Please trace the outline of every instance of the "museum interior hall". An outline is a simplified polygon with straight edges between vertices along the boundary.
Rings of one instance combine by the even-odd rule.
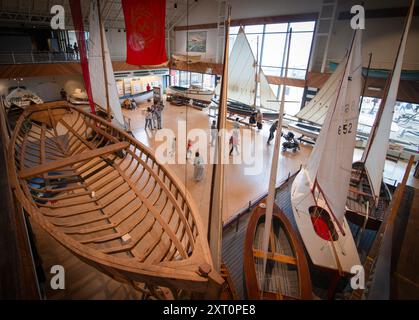
[[[419,6],[414,0],[133,0],[1,0],[0,11],[0,300],[418,300],[419,296]]]

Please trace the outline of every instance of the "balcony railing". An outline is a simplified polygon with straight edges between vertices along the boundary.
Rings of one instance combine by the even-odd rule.
[[[41,52],[19,53],[15,53],[0,53],[0,64],[22,64],[45,63],[51,63],[74,62],[80,62],[80,57],[74,53],[70,53],[60,52],[56,53],[50,52]],[[110,60],[117,61],[124,61],[126,57],[121,55],[112,55]]]

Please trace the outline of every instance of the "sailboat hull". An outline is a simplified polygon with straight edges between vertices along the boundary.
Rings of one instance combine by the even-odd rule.
[[[268,256],[267,271],[265,275],[265,291],[263,294],[263,299],[286,300],[293,299],[312,299],[312,290],[310,276],[308,266],[303,247],[287,218],[278,207],[274,203],[273,219],[272,224],[274,232],[270,233],[272,239]],[[260,206],[266,202],[262,201],[252,212],[247,229],[244,251],[244,270],[246,282],[247,295],[248,299],[261,299],[260,283],[263,271],[263,264],[262,247],[265,216],[266,209]]]
[[[316,203],[310,188],[312,184],[304,167],[296,177],[292,186],[291,197],[292,207],[297,226],[307,251],[313,264],[318,267],[332,270],[336,270],[346,274],[351,274],[351,270],[353,266],[361,264],[357,250],[351,231],[345,218],[342,225],[342,231],[330,217],[324,217],[329,219],[325,224],[329,223],[330,234],[337,235],[327,239],[319,235],[321,230],[316,231],[311,214],[310,215],[311,208],[315,207]],[[327,212],[327,205],[319,200],[317,204]],[[328,230],[324,236],[328,236]]]
[[[246,104],[233,100],[229,99],[227,102],[227,108],[229,113],[231,113],[247,117],[249,117],[256,112],[255,108]],[[266,120],[274,120],[278,119],[279,114],[278,112],[274,112],[266,111],[262,110],[263,118]],[[219,101],[213,98],[212,102],[216,104],[218,106]]]
[[[171,87],[166,88],[166,94],[169,95],[190,99],[203,103],[208,104],[210,103],[213,96],[213,92],[208,90],[200,89],[195,89],[173,86],[169,86]]]

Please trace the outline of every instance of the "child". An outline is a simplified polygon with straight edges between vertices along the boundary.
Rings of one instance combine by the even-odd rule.
[[[187,159],[189,159],[192,155],[192,141],[189,139],[188,138],[187,145]]]
[[[171,151],[169,153],[170,156],[175,156],[176,152],[176,138],[177,137],[173,138],[172,142]]]
[[[204,174],[204,170],[203,159],[198,152],[195,153],[194,166],[194,180],[197,181],[201,181],[203,178]]]

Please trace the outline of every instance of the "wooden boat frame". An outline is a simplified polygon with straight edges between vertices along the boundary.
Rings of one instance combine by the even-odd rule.
[[[384,218],[385,213],[391,201],[392,197],[390,192],[384,182],[382,182],[381,189],[381,193],[385,193],[378,198],[378,205],[375,204],[375,196],[372,194],[369,177],[363,162],[354,162],[352,166],[351,181],[351,185],[348,192],[348,198],[346,206],[346,214],[347,219],[354,223],[367,229],[378,230]],[[368,208],[368,216],[367,213],[367,209],[363,202],[373,203]],[[358,204],[357,208],[354,207],[354,203]],[[352,184],[356,184],[359,186],[352,186]],[[362,198],[364,199],[363,201],[359,200]],[[366,187],[369,190],[365,190]],[[363,190],[359,190],[361,187]]]
[[[105,120],[65,101],[59,101],[28,107],[19,118],[8,148],[9,169],[13,192],[31,218],[66,248],[82,260],[119,281],[131,283],[136,287],[143,282],[150,288],[163,287],[190,292],[201,297],[217,298],[223,282],[221,277],[214,269],[204,229],[195,202],[178,178],[165,166],[159,164],[151,150],[126,133]],[[44,180],[45,188],[29,186],[27,179],[40,176]],[[144,228],[129,238],[130,242],[124,242],[122,236],[128,234],[140,225]],[[119,179],[126,192],[120,192],[120,185],[106,192],[102,191]],[[67,147],[57,138],[61,129],[68,135]],[[107,243],[109,237],[121,245],[108,244],[108,248],[94,245],[98,243]],[[67,180],[66,186],[58,184],[58,188],[50,187],[49,182]],[[126,224],[120,227],[137,213],[143,220],[135,216],[135,226]],[[69,112],[77,119],[71,124],[63,117]],[[154,261],[147,260],[164,245],[166,252],[160,251]],[[143,238],[154,239],[142,248],[138,247]],[[94,210],[104,215],[99,217],[84,215]],[[103,200],[117,189],[119,197]],[[142,226],[146,216],[152,220],[151,226]],[[59,174],[50,178],[47,174],[58,170]],[[105,235],[99,232],[107,229],[115,231]],[[38,158],[38,163],[31,167],[26,164],[34,162]],[[89,129],[93,136],[92,140],[87,139]],[[104,223],[91,225],[95,219]],[[33,142],[39,142],[38,151]],[[119,212],[129,213],[127,218]],[[116,202],[123,198],[125,204]],[[129,207],[134,201],[138,201],[133,207]],[[142,239],[134,238],[139,234]],[[69,179],[75,179],[75,184]]]
[[[302,299],[307,300],[312,299],[312,291],[310,274],[302,243],[297,236],[292,226],[285,215],[275,203],[274,205],[273,218],[278,220],[287,235],[296,257],[282,256],[283,255],[276,257],[281,260],[281,262],[298,266],[298,275],[300,295],[299,297],[291,297],[279,294],[275,294],[271,292],[263,292],[263,298],[266,299],[286,300],[291,299]],[[261,298],[261,294],[259,289],[254,262],[254,251],[253,244],[255,232],[260,219],[265,213],[266,209],[257,205],[253,210],[247,228],[244,249],[244,269],[247,293],[248,299],[257,300]],[[274,257],[270,251],[268,254],[268,259],[273,259]]]

